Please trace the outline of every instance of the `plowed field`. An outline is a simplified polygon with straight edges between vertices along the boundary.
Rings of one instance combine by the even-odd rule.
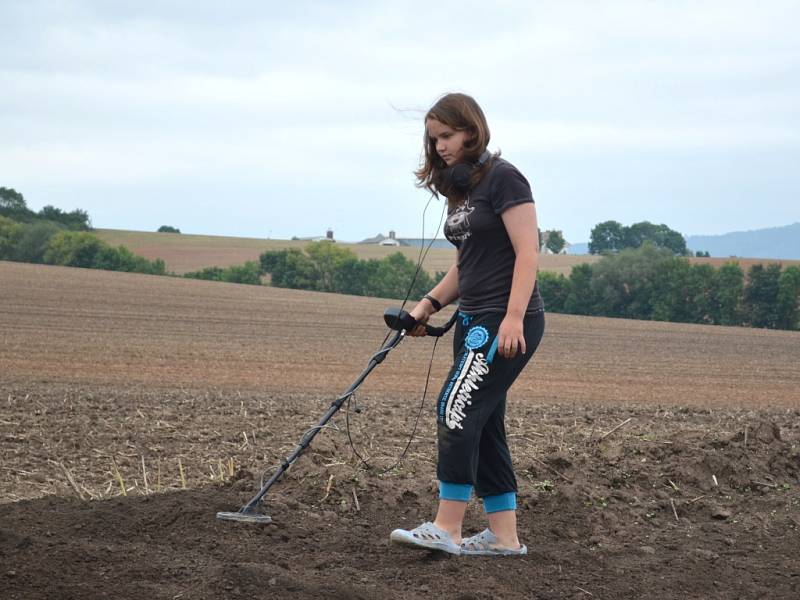
[[[269,494],[264,506],[275,522],[262,527],[215,520],[215,511],[236,509],[257,491],[264,471],[279,462],[357,375],[386,335],[381,312],[394,301],[147,276],[0,262],[0,598],[416,598],[787,598],[800,595],[800,333],[548,315],[545,341],[509,396],[508,430],[520,484],[520,532],[531,551],[528,557],[499,560],[417,554],[388,545],[389,531],[431,519],[436,500],[433,398],[448,367],[449,336],[437,345],[430,388],[418,429],[402,464],[380,475],[402,453],[418,413],[433,341],[406,339],[367,380],[357,396],[360,413],[348,412],[353,443],[375,468],[367,470],[352,453],[341,412]],[[466,534],[484,527],[478,506],[469,510]]]

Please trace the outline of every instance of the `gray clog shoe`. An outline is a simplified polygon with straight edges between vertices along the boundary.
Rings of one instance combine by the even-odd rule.
[[[458,555],[462,553],[462,548],[457,544],[453,540],[449,534],[435,526],[432,522],[427,522],[409,531],[401,529],[397,529],[391,532],[390,537],[390,542],[410,547],[446,552],[452,554]]]
[[[498,540],[494,533],[488,528],[482,532],[463,540],[461,546],[461,555],[484,556],[519,556],[527,554],[527,548],[524,544],[517,549],[512,549],[496,547]]]

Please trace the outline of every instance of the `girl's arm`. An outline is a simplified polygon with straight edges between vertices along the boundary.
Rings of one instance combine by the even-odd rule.
[[[456,262],[450,268],[446,274],[442,279],[428,294],[436,299],[443,307],[451,303],[459,297],[458,282],[458,267]],[[437,311],[428,299],[422,298],[410,313],[414,318],[422,324],[426,323],[430,317]],[[425,335],[424,327],[421,324],[408,334],[414,336]]]
[[[504,211],[501,216],[516,255],[512,284],[506,315],[500,326],[498,334],[498,353],[507,358],[513,358],[519,351],[525,354],[526,348],[523,331],[523,319],[535,285],[538,266],[538,227],[534,203],[525,203],[513,206]]]

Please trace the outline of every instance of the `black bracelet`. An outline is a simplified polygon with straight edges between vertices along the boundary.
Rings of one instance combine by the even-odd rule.
[[[422,298],[428,300],[436,311],[441,311],[442,307],[441,303],[436,299],[429,294],[427,294]]]

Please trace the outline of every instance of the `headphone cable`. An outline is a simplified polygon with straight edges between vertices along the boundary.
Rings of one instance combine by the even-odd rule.
[[[378,473],[382,475],[393,469],[403,461],[412,442],[419,424],[419,420],[423,411],[429,383],[432,366],[439,337],[435,337],[427,372],[423,394],[413,427],[402,453],[394,464]],[[436,239],[435,232],[430,241],[425,248],[425,215],[435,195],[431,194],[423,211],[422,220],[422,241],[416,269],[412,278],[401,306],[401,310],[405,307],[417,278],[421,270],[423,262]],[[365,467],[370,470],[375,469],[357,450],[353,441],[350,428],[350,405],[351,399],[355,399],[355,390],[347,399],[345,414],[346,426],[346,432],[352,451]],[[446,212],[446,205],[444,205],[436,232],[441,228]],[[391,334],[389,331],[381,344],[382,348]],[[356,405],[356,412],[360,412]]]

